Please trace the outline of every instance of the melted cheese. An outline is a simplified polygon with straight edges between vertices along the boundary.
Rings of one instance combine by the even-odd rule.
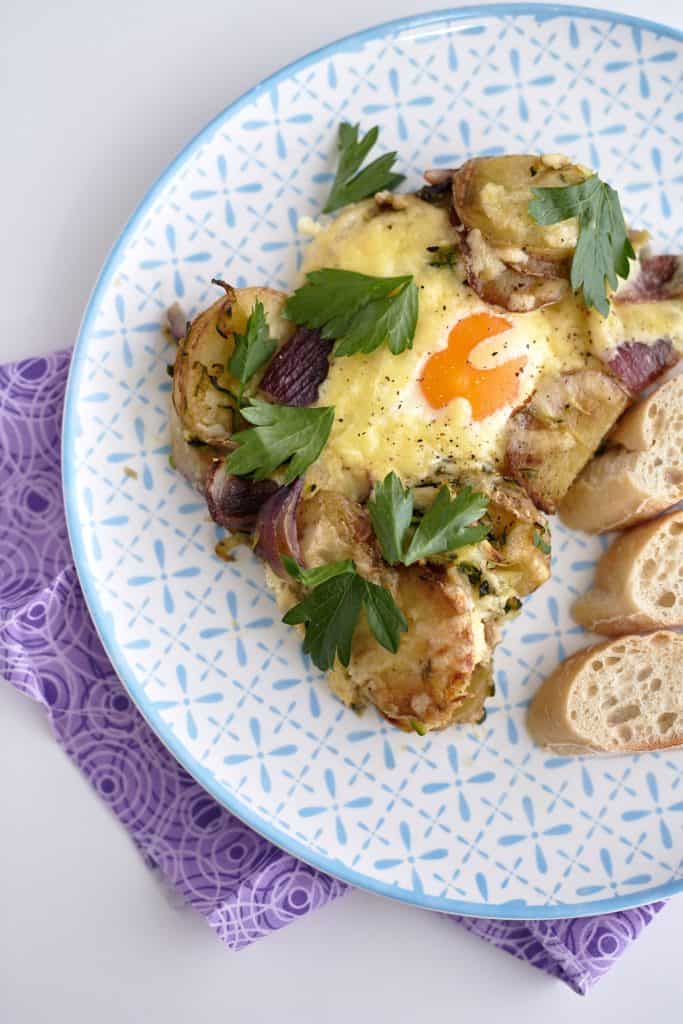
[[[303,271],[321,268],[341,268],[378,276],[412,275],[419,289],[419,316],[412,349],[394,357],[385,345],[371,354],[332,359],[328,378],[321,388],[317,404],[335,407],[335,421],[330,438],[318,462],[309,470],[308,481],[358,499],[366,497],[374,481],[394,469],[408,487],[430,478],[438,470],[454,474],[472,468],[500,468],[504,457],[506,425],[511,413],[530,396],[540,375],[578,369],[593,362],[612,343],[609,322],[586,310],[581,299],[571,295],[556,305],[519,315],[491,309],[464,281],[461,268],[431,267],[429,246],[452,245],[455,237],[446,211],[407,195],[405,209],[379,211],[372,199],[348,208],[311,241]],[[419,388],[421,369],[431,354],[446,347],[450,330],[462,318],[478,312],[494,312],[511,322],[510,330],[480,343],[471,353],[471,364],[486,370],[513,358],[526,357],[516,401],[473,423],[468,400],[460,396],[438,411],[430,407]],[[629,307],[628,316],[635,321],[633,330],[644,329],[644,312]],[[648,327],[648,337],[658,333],[656,323]],[[679,321],[683,316],[680,304],[676,304]]]

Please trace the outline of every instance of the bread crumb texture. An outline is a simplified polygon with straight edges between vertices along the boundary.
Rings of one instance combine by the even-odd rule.
[[[536,741],[564,752],[625,752],[663,748],[683,743],[683,636],[674,632],[661,631],[650,635],[620,637],[581,652],[564,662],[545,682],[535,697],[530,710],[529,727]]]
[[[592,588],[575,602],[572,611],[574,619],[588,629],[608,636],[683,626],[683,509],[632,528],[619,536],[601,558],[597,566]]]

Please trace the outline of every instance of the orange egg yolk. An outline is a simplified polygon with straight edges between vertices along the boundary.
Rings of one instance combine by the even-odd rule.
[[[447,347],[431,355],[425,363],[420,382],[422,391],[429,404],[435,409],[443,408],[458,396],[467,399],[472,409],[472,416],[475,421],[482,420],[500,408],[515,402],[519,392],[518,377],[526,362],[526,358],[513,358],[492,369],[477,369],[467,360],[471,352],[481,341],[510,329],[512,325],[506,319],[486,313],[477,313],[460,320],[450,331]]]

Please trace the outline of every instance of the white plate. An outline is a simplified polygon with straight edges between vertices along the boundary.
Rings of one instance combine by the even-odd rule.
[[[75,351],[68,391],[64,435],[64,481],[71,540],[88,604],[112,661],[134,700],[163,741],[214,797],[275,843],[349,882],[426,907],[493,917],[556,917],[619,909],[683,889],[683,758],[680,751],[611,759],[561,759],[535,749],[524,728],[524,707],[543,677],[569,652],[587,642],[569,616],[569,603],[589,582],[599,543],[554,524],[553,579],[529,601],[496,654],[497,691],[485,723],[421,737],[397,732],[370,710],[361,719],[341,705],[303,658],[296,634],[281,623],[258,562],[243,552],[228,566],[212,554],[217,534],[196,494],[168,466],[169,351],[160,330],[161,313],[177,298],[191,316],[214,299],[211,276],[286,289],[292,285],[306,240],[297,233],[297,218],[318,213],[329,183],[338,122],[344,119],[382,127],[382,148],[398,148],[408,184],[417,184],[424,167],[451,166],[478,152],[568,150],[618,187],[631,222],[652,230],[662,251],[682,249],[683,161],[681,112],[682,37],[672,30],[598,11],[518,5],[469,9],[399,21],[343,40],[286,68],[233,104],[190,143],[147,196],[116,244],[95,289]]]

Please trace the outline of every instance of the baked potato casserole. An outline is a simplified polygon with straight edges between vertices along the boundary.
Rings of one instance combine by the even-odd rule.
[[[453,170],[426,173],[427,184],[415,193],[400,193],[391,153],[360,169],[378,133],[360,137],[357,126],[341,125],[339,170],[326,208],[336,214],[305,225],[311,236],[299,286],[292,294],[216,281],[220,297],[190,323],[178,325],[172,394],[173,462],[205,496],[211,517],[230,534],[222,549],[243,541],[259,553],[285,619],[302,632],[305,649],[342,701],[358,709],[370,703],[400,728],[424,731],[481,719],[492,687],[492,656],[505,624],[550,574],[551,551],[548,518],[632,399],[675,363],[683,346],[683,262],[676,256],[651,256],[645,233],[626,230],[616,193],[588,169],[560,156],[517,155],[474,158]]]

